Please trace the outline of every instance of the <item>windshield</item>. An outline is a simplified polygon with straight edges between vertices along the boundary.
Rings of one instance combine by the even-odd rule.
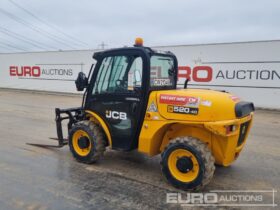
[[[165,56],[153,55],[151,58],[151,63],[150,82],[150,86],[153,87],[166,87],[173,86],[175,81],[174,78],[175,71],[174,68],[174,59],[170,57]]]

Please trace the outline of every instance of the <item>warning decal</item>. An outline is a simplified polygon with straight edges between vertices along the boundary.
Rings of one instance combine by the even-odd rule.
[[[187,96],[181,96],[175,95],[161,94],[160,96],[160,100],[159,102],[163,104],[179,105],[182,106],[198,107],[199,105],[199,98],[195,97]]]

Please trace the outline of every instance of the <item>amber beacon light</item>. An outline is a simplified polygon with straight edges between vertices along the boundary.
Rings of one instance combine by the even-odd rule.
[[[134,46],[143,46],[143,39],[139,37],[138,36],[135,40],[135,42]]]

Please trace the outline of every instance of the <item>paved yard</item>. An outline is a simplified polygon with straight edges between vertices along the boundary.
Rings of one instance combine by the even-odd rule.
[[[70,209],[160,209],[164,208],[175,209],[184,208],[177,204],[166,204],[166,192],[180,192],[165,182],[161,173],[159,163],[159,157],[149,158],[136,152],[126,153],[107,150],[104,158],[96,165],[87,165],[76,162],[72,157],[67,146],[61,149],[45,149],[26,145],[26,142],[49,143],[48,137],[55,137],[54,108],[59,107],[65,108],[79,106],[81,102],[80,96],[67,96],[0,90],[0,205],[0,209]],[[233,165],[227,168],[217,167],[213,180],[204,191],[215,190],[280,190],[280,112],[256,110],[254,125],[246,146],[239,158]],[[274,201],[279,204],[279,191]],[[272,194],[264,193],[265,199],[269,198]]]

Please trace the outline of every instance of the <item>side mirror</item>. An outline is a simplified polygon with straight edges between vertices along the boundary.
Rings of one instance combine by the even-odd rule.
[[[88,85],[88,78],[86,76],[83,72],[79,72],[77,79],[75,81],[76,87],[78,92],[79,91],[83,91]]]

